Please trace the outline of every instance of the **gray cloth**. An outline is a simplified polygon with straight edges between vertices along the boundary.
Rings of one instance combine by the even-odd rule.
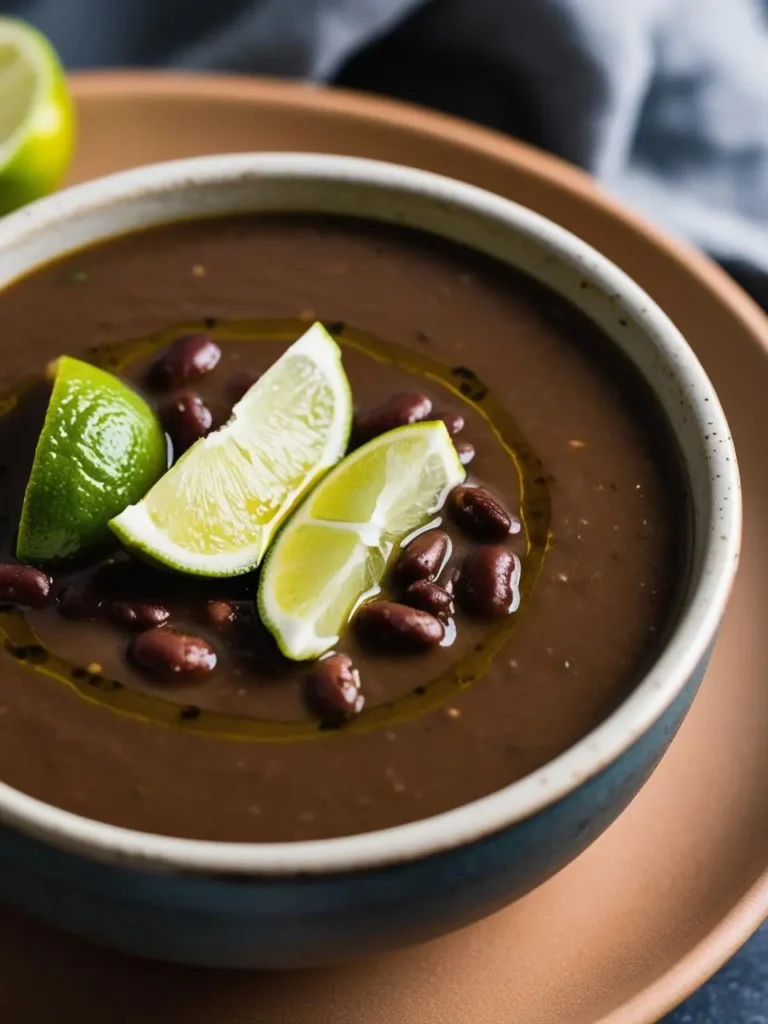
[[[125,65],[230,70],[301,77],[389,93],[466,116],[532,141],[586,168],[621,198],[673,232],[688,237],[720,260],[768,307],[768,0],[0,0],[0,11],[27,17],[49,35],[71,68]],[[768,1024],[768,933],[764,932],[714,980],[668,1020],[682,1024]]]
[[[613,192],[672,231],[693,240],[725,264],[768,305],[768,0],[0,0],[0,10],[32,19],[54,40],[69,67],[166,65],[181,68],[225,69],[333,80],[416,99],[516,133],[590,170]]]

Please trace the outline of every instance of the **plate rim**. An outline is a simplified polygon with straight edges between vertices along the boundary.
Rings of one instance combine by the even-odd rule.
[[[70,87],[77,103],[117,98],[159,96],[191,103],[203,99],[265,104],[279,110],[318,110],[391,127],[394,121],[401,132],[423,135],[469,149],[503,163],[513,164],[528,175],[546,180],[547,184],[603,211],[633,233],[644,236],[716,297],[768,356],[768,317],[752,298],[719,266],[688,242],[671,236],[606,193],[587,173],[559,158],[490,128],[402,101],[316,84],[238,74],[132,70],[90,70],[69,74]],[[710,979],[768,918],[768,863],[738,901],[696,945],[653,980],[603,1015],[595,1024],[652,1024]]]

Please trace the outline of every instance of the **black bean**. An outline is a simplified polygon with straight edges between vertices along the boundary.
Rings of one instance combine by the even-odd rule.
[[[418,579],[433,580],[437,578],[450,552],[450,539],[443,530],[433,529],[420,534],[410,542],[400,555],[396,565],[396,574],[399,582],[406,586]]]
[[[130,659],[139,667],[153,676],[165,679],[178,679],[208,676],[215,668],[217,661],[217,655],[212,645],[202,638],[166,628],[158,627],[142,632],[133,639],[129,645],[128,651]]]
[[[364,705],[364,697],[360,690],[361,685],[359,673],[348,656],[343,654],[334,654],[318,662],[314,667],[307,679],[306,690],[307,701],[311,709],[322,718],[347,719],[359,713]]]
[[[358,612],[355,621],[356,627],[369,640],[382,649],[397,651],[414,651],[438,645],[444,638],[444,627],[436,617],[425,611],[394,602],[382,600],[375,600],[363,605]]]
[[[518,532],[520,525],[487,490],[478,487],[458,486],[451,493],[449,505],[454,520],[465,532],[480,540],[487,541],[501,541],[512,532]]]
[[[406,589],[403,596],[403,602],[409,606],[427,611],[436,617],[444,620],[450,618],[454,612],[453,595],[447,590],[435,583],[427,580],[417,580]]]
[[[470,614],[482,618],[499,618],[509,613],[514,606],[517,595],[515,591],[519,564],[516,556],[502,545],[485,545],[470,552],[465,559],[457,586],[457,597],[462,608]]]
[[[221,358],[221,350],[209,333],[201,332],[183,336],[177,339],[149,369],[148,382],[153,388],[175,388],[204,375],[215,368]]]
[[[235,605],[226,600],[216,599],[207,602],[205,608],[205,620],[213,627],[217,629],[225,628],[235,620],[237,613]]]
[[[171,438],[175,457],[178,457],[198,440],[210,432],[213,422],[212,414],[200,397],[190,392],[184,392],[173,399],[163,407],[160,413],[161,422]]]
[[[170,611],[165,606],[154,603],[136,601],[116,600],[110,602],[107,608],[108,617],[117,624],[130,629],[145,630],[160,626],[166,623],[170,617]]]
[[[432,411],[432,402],[428,396],[420,393],[400,393],[393,396],[367,412],[357,414],[353,434],[356,443],[361,443],[395,428],[425,420]]]
[[[14,563],[0,564],[0,603],[32,608],[42,608],[48,603],[52,585],[52,578],[40,570],[31,566]]]

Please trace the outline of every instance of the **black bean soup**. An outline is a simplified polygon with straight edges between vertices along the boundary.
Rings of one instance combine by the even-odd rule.
[[[356,408],[353,446],[403,422],[442,418],[469,476],[450,496],[441,520],[392,560],[379,597],[361,607],[329,659],[296,664],[283,657],[254,607],[258,573],[227,579],[198,579],[152,568],[115,547],[73,564],[0,570],[2,653],[0,680],[0,780],[53,804],[107,822],[163,834],[231,841],[297,840],[352,834],[428,817],[495,791],[540,767],[597,726],[628,694],[658,649],[671,619],[685,566],[685,494],[666,430],[645,386],[583,315],[537,284],[489,259],[413,231],[362,221],[301,216],[252,216],[173,224],[109,241],[47,266],[12,286],[0,298],[4,357],[2,371],[3,559],[12,562],[20,505],[49,392],[41,371],[62,352],[95,363],[133,383],[157,409],[178,453],[227,419],[233,403],[315,319],[324,323],[340,345]],[[178,664],[192,670],[170,684],[166,670]]]

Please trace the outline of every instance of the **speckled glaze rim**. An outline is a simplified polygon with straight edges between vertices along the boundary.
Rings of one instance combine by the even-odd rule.
[[[122,230],[94,230],[94,224],[122,204],[156,204],[158,224],[183,215],[169,211],[174,197],[188,189],[225,184],[244,196],[256,186],[336,181],[346,188],[377,188],[430,203],[435,211],[461,211],[492,224],[507,245],[514,236],[537,246],[547,258],[578,269],[578,274],[640,328],[687,403],[687,428],[701,448],[697,459],[707,474],[703,484],[709,530],[694,540],[695,577],[676,629],[660,656],[630,697],[601,725],[545,767],[495,793],[439,815],[397,827],[342,838],[286,843],[228,843],[167,837],[109,825],[56,808],[0,782],[0,822],[61,849],[124,866],[169,868],[191,873],[229,873],[266,877],[323,875],[385,867],[464,846],[527,818],[567,795],[623,754],[666,710],[682,690],[714,640],[736,572],[741,534],[741,498],[736,459],[722,407],[701,365],[677,329],[652,299],[621,270],[576,236],[533,211],[481,189],[427,172],[359,158],[293,153],[261,153],[192,158],[122,172],[72,188],[23,209],[0,223],[0,280],[5,284],[17,275],[8,272],[8,257],[31,241],[37,245],[36,263],[45,261],[61,252],[57,229],[78,219],[84,230],[63,251]],[[188,216],[217,213],[203,201]],[[246,198],[231,209],[249,209]]]

